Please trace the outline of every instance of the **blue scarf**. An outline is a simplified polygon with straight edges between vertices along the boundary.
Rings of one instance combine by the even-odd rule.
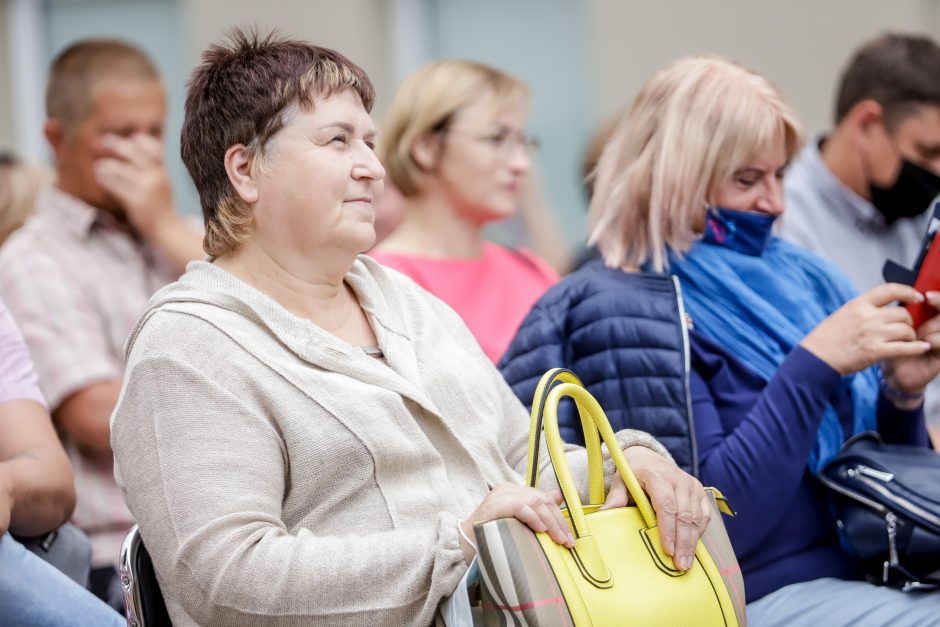
[[[681,279],[685,303],[697,330],[721,345],[768,382],[792,348],[821,321],[856,295],[848,279],[820,258],[801,248],[771,236],[763,252],[740,252],[722,243],[699,241],[682,257],[670,253],[670,270]],[[844,377],[840,386],[851,386],[854,409],[853,433],[875,428],[875,407],[879,392],[877,368],[871,367],[861,372]],[[839,418],[831,404],[827,404],[814,447],[808,458],[808,467],[815,475],[821,465],[839,451],[844,438]]]

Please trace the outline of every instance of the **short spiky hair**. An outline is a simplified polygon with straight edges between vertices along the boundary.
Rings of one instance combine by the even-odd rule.
[[[256,30],[234,28],[228,34],[227,41],[211,45],[203,54],[202,63],[193,73],[188,83],[181,140],[181,155],[199,193],[206,229],[204,248],[211,257],[226,255],[251,234],[253,222],[251,211],[241,200],[229,180],[224,165],[224,154],[232,145],[241,144],[247,147],[256,163],[263,157],[270,139],[288,122],[294,106],[307,112],[315,106],[315,101],[350,88],[359,95],[365,108],[370,111],[374,100],[374,88],[363,70],[340,53],[299,40],[285,38],[274,32],[262,37]]]
[[[47,118],[59,120],[67,134],[71,134],[90,113],[92,93],[97,85],[106,81],[126,82],[132,80],[159,81],[160,77],[156,67],[143,51],[132,45],[115,39],[85,39],[72,44],[59,53],[52,62],[45,94]]]

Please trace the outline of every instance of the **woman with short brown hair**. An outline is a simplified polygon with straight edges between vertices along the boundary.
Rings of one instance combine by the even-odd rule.
[[[374,242],[373,207],[381,195],[384,171],[373,150],[376,133],[368,112],[373,90],[363,71],[337,52],[293,40],[236,33],[230,44],[211,46],[189,84],[182,152],[199,191],[207,223],[218,224],[210,260],[191,263],[180,281],[158,292],[128,341],[126,379],[111,424],[117,478],[150,552],[172,621],[178,625],[426,625],[436,621],[439,606],[454,590],[476,552],[470,537],[474,521],[513,516],[569,547],[573,540],[558,505],[561,495],[520,485],[528,441],[528,416],[455,313],[402,276],[359,254]],[[678,561],[690,557],[710,515],[702,485],[676,468],[647,434],[621,430],[617,438],[660,515],[660,534]],[[566,453],[581,483],[586,483],[586,454],[572,446]],[[622,481],[612,478],[608,504],[625,503]],[[220,205],[232,206],[238,228],[229,233]]]

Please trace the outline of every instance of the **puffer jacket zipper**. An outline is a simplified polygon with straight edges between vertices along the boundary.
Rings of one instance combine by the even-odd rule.
[[[687,317],[682,296],[681,284],[679,278],[675,275],[671,275],[674,287],[679,316],[679,322],[682,333],[683,345],[684,373],[684,383],[686,399],[686,409],[692,455],[692,475],[698,478],[699,472],[696,437],[692,407],[690,384],[691,358],[689,331],[687,323]]]

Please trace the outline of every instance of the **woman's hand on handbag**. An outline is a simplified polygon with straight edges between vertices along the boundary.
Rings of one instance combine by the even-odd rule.
[[[919,339],[911,324],[910,314],[903,307],[887,306],[896,301],[904,303],[923,302],[924,297],[912,287],[895,283],[887,283],[876,287],[848,302],[821,322],[802,340],[801,345],[842,375],[857,372],[880,361],[899,358],[923,357],[931,348],[929,343]]]
[[[663,550],[672,557],[677,568],[688,570],[694,562],[694,554],[700,536],[705,532],[711,517],[712,509],[710,501],[701,483],[694,477],[683,471],[668,460],[650,449],[640,446],[631,446],[623,451],[629,465],[641,486],[648,495],[656,513]],[[612,481],[611,492],[613,492],[617,481]],[[610,500],[610,495],[604,507],[608,507]]]
[[[474,523],[510,517],[515,518],[537,532],[547,532],[554,541],[569,548],[574,547],[574,539],[569,526],[558,505],[562,502],[562,496],[559,490],[547,492],[537,489],[509,483],[496,486],[483,500],[467,519],[460,523],[462,530],[472,538]],[[465,558],[468,550],[464,548]]]
[[[923,323],[917,330],[917,339],[929,343],[931,349],[924,354],[887,360],[882,363],[882,369],[886,394],[893,404],[902,409],[916,409],[922,403],[924,389],[940,372],[940,314]],[[926,292],[926,299],[929,305],[940,311],[940,292]]]
[[[624,507],[630,503],[630,495],[622,478],[619,473],[615,472],[611,480],[611,483],[606,496],[605,502],[600,510]]]

